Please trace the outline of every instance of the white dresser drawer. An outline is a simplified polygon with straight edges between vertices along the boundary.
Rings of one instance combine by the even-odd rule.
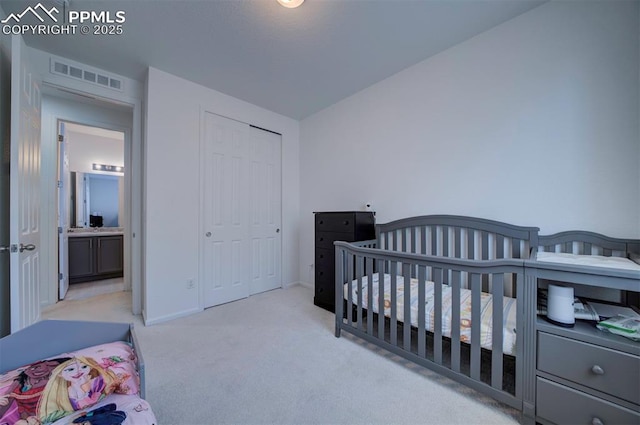
[[[537,378],[536,416],[557,424],[609,425],[634,424],[640,423],[640,413],[625,408],[601,399],[542,378]]]
[[[628,354],[591,344],[543,332],[538,332],[538,344],[537,369],[539,370],[620,398],[640,405],[640,357]]]

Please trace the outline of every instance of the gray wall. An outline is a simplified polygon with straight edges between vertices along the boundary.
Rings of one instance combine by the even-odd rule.
[[[308,118],[301,122],[301,254],[300,278],[313,282],[313,211],[361,209],[370,200],[380,222],[418,214],[456,214],[476,216],[518,224],[539,226],[544,234],[573,229],[589,230],[617,237],[640,238],[640,177],[638,109],[639,1],[551,1],[491,29],[372,86]]]

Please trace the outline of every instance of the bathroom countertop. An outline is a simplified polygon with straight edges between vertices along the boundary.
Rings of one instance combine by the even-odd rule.
[[[108,236],[123,235],[123,230],[112,229],[98,230],[86,229],[88,230],[75,230],[71,232],[68,232],[68,237],[72,238],[83,237],[104,236]]]

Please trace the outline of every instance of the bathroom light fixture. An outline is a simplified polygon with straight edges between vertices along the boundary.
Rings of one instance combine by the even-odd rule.
[[[283,6],[287,8],[295,8],[301,5],[304,1],[305,0],[277,0],[278,3]]]
[[[92,168],[97,171],[112,172],[124,173],[124,167],[122,166],[109,165],[93,163]]]

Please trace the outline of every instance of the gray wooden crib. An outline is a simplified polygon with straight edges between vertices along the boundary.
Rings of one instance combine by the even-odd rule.
[[[558,327],[537,316],[537,292],[551,282],[571,286],[596,300],[631,306],[640,312],[640,240],[612,238],[591,232],[573,231],[539,237],[538,228],[517,226],[484,219],[444,215],[408,218],[376,226],[376,239],[354,243],[335,242],[336,286],[336,337],[345,331],[477,390],[521,411],[527,423],[640,423],[640,386],[635,378],[640,374],[640,343],[598,330],[593,322],[577,322],[574,328]]]
[[[336,337],[345,331],[471,387],[515,408],[522,409],[525,396],[524,374],[535,355],[523,342],[534,338],[535,304],[526,303],[527,298],[535,300],[535,288],[527,287],[524,277],[524,260],[528,259],[531,248],[537,246],[538,228],[518,226],[484,219],[445,215],[435,215],[408,218],[376,226],[376,240],[354,243],[336,242]]]

